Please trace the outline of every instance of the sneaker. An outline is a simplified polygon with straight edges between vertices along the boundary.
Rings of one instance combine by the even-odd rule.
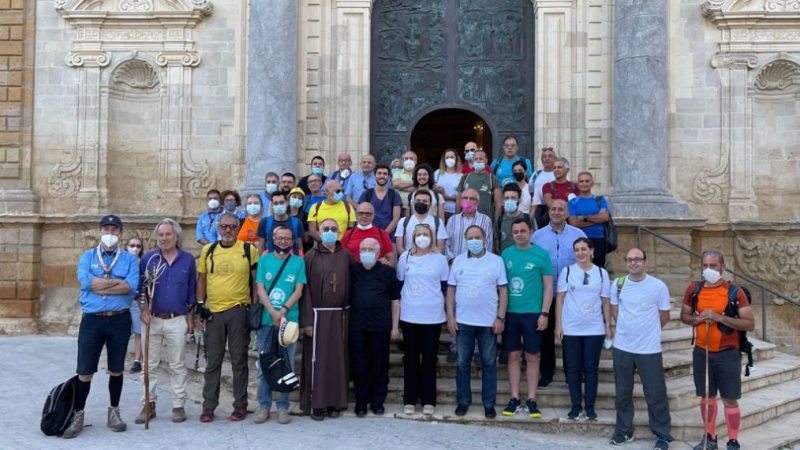
[[[287,409],[279,409],[278,412],[278,416],[277,420],[279,424],[283,424],[283,425],[287,424],[291,422],[291,418],[289,414]]]
[[[543,378],[540,378],[539,382],[537,384],[537,389],[540,390],[547,390],[552,382],[552,380],[548,380]]]
[[[107,426],[115,432],[122,432],[127,429],[127,425],[121,418],[119,407],[114,407],[108,406]]]
[[[135,419],[134,424],[145,424],[146,420],[147,409],[145,405],[143,405],[142,409]],[[151,420],[156,417],[156,413],[155,402],[150,402],[149,411],[149,419]]]
[[[415,406],[416,405],[409,404],[405,404],[403,410],[404,414],[409,415],[415,414],[416,411]]]
[[[331,407],[327,410],[329,418],[336,418],[340,417],[340,411],[332,407]]]
[[[512,397],[509,401],[507,405],[503,410],[501,414],[504,416],[514,416],[520,408],[521,403],[519,399]]]
[[[580,413],[580,408],[575,406],[573,406],[568,414],[568,419],[574,421],[578,420]]]
[[[634,440],[633,435],[628,435],[622,432],[618,431],[611,437],[609,443],[614,446],[619,446],[625,444]]]
[[[185,409],[182,407],[178,407],[176,408],[172,408],[172,422],[175,423],[181,423],[185,421],[186,420],[186,416]]]
[[[254,418],[253,422],[256,424],[262,424],[268,421],[270,417],[270,413],[269,409],[259,407],[254,414]]]
[[[496,418],[496,411],[495,407],[484,407],[484,411],[486,419],[492,419]]]
[[[693,450],[717,450],[718,448],[717,438],[712,438],[710,434],[707,433],[705,437],[696,445],[693,448]]]
[[[358,403],[355,407],[354,411],[357,417],[362,418],[366,416],[367,414],[367,409],[366,405],[359,405]]]
[[[465,416],[468,410],[469,406],[467,405],[458,405],[456,409],[455,410],[455,415],[461,417]]]
[[[593,407],[591,408],[587,407],[585,411],[587,421],[591,421],[592,422],[597,421],[597,415]]]
[[[209,423],[213,421],[215,417],[214,412],[214,410],[210,408],[203,408],[203,410],[200,416],[200,421],[203,423]]]
[[[142,366],[140,361],[136,360],[133,361],[130,371],[130,374],[134,374],[138,373],[142,371]]]
[[[229,420],[234,422],[241,421],[245,419],[247,415],[247,412],[246,407],[240,406],[238,407],[234,407],[234,408],[233,412],[229,415]]]
[[[526,403],[526,406],[529,417],[536,419],[538,419],[542,417],[542,415],[539,409],[538,409],[536,401],[533,399],[528,399]]]
[[[727,442],[727,450],[738,450],[740,449],[740,445],[737,439],[732,439]]]
[[[669,443],[668,441],[664,439],[659,437],[656,441],[653,448],[655,450],[668,450],[669,448]]]
[[[71,420],[68,426],[61,436],[62,438],[69,439],[76,437],[82,430],[84,425],[84,411],[82,410],[80,411],[76,411]]]
[[[454,363],[457,362],[457,354],[455,350],[449,350],[447,356],[446,361],[450,363]]]
[[[435,411],[435,407],[433,405],[427,404],[429,405],[424,405],[423,408],[422,412],[424,416],[428,416],[429,417],[433,415]]]

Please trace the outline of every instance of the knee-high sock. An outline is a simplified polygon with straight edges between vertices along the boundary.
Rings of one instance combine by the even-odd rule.
[[[701,399],[700,408],[702,417],[706,417],[706,432],[716,439],[717,435],[716,428],[716,421],[718,409],[717,404],[716,397],[704,398]],[[727,407],[726,409],[726,417],[727,415]]]
[[[109,383],[108,385],[110,397],[110,406],[115,407],[119,405],[123,384],[123,378],[122,374],[117,376],[109,376]]]
[[[79,379],[77,383],[77,389],[75,401],[75,407],[76,411],[80,411],[84,410],[85,406],[90,390],[91,385],[91,381],[84,382]]]
[[[739,406],[732,407],[726,406],[724,407],[724,411],[728,433],[728,438],[738,440],[738,433],[740,428],[741,422],[741,412]]]

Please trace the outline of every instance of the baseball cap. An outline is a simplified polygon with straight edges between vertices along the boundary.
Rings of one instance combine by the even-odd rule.
[[[305,196],[305,192],[300,188],[299,187],[295,187],[290,191],[289,195],[295,194],[299,194],[304,197]]]
[[[105,215],[100,221],[100,227],[108,225],[113,225],[117,227],[122,231],[123,225],[121,219],[115,215]]]

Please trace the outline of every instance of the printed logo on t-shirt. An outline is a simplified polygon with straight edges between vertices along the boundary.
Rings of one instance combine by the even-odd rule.
[[[535,263],[529,262],[528,262],[525,267],[524,270],[532,270],[536,267]]]
[[[265,279],[268,281],[272,279],[273,276],[271,272],[267,272],[265,275]]]
[[[481,185],[480,191],[483,192],[488,192],[488,186],[484,185],[482,187]]]
[[[513,277],[511,280],[511,294],[516,296],[521,295],[524,288],[525,284],[522,278],[518,277]]]
[[[469,286],[467,287],[466,288],[467,292],[466,293],[468,297],[473,298],[477,298],[479,294],[479,290],[478,287],[474,286]]]
[[[421,284],[413,283],[410,286],[410,290],[413,298],[414,297],[420,296],[424,294],[424,289]]]
[[[291,274],[288,274],[286,278],[286,282],[287,282],[291,283],[295,281],[295,275]]]
[[[506,266],[509,270],[510,269],[514,266],[513,265],[512,261],[507,261]]]
[[[274,306],[278,306],[282,305],[286,297],[285,293],[281,288],[276,288],[271,292],[270,297],[270,301]]]
[[[233,274],[233,265],[226,261],[221,261],[223,262],[220,262],[215,270],[215,272],[222,276],[228,276]]]
[[[581,305],[581,310],[583,314],[589,316],[593,314],[594,313],[594,309],[592,305],[588,303],[585,303]]]

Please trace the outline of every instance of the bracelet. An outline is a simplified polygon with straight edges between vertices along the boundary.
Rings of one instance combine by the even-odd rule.
[[[496,318],[502,322],[505,322],[505,318],[504,317],[500,317],[499,314]]]
[[[547,318],[549,318],[549,312],[545,311],[544,311],[540,313],[541,316]]]

